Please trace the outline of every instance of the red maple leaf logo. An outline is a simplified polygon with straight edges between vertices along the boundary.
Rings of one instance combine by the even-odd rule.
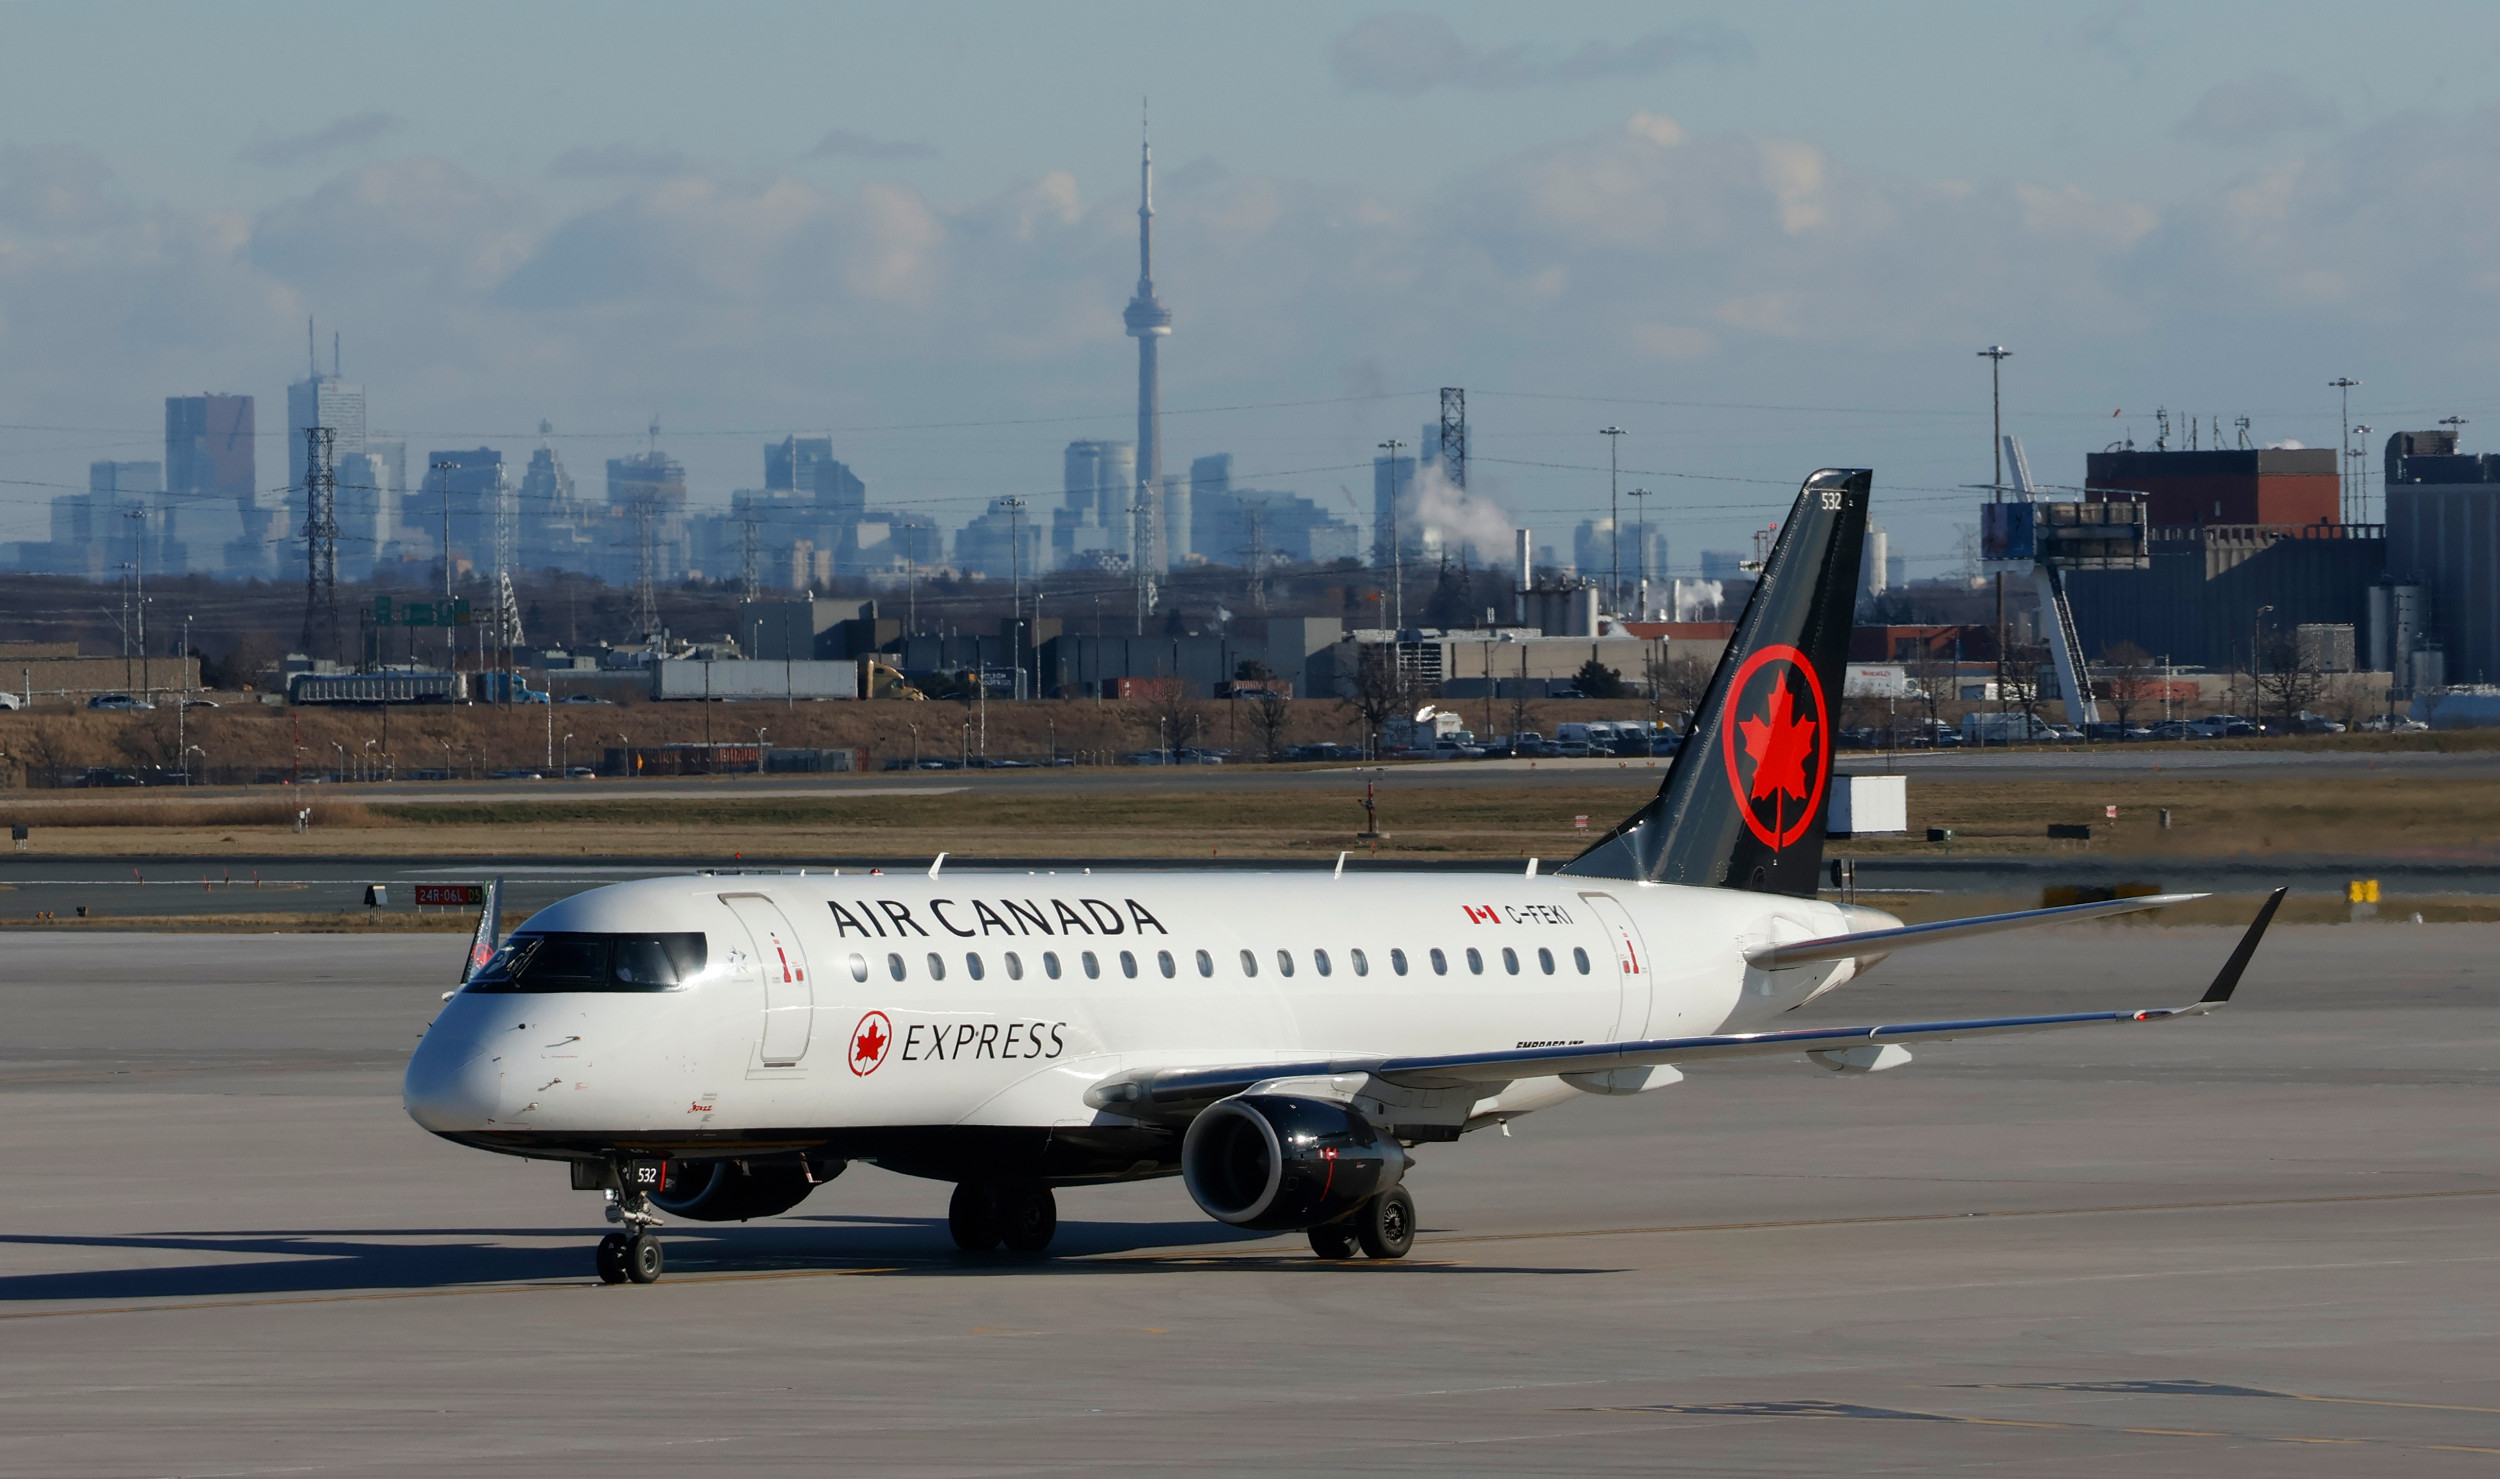
[[[854,1073],[863,1076],[874,1071],[883,1061],[891,1042],[890,1024],[882,1012],[870,1012],[863,1017],[855,1029],[851,1053],[850,1067]]]
[[[1757,800],[1778,792],[1802,802],[1810,797],[1813,787],[1805,767],[1815,756],[1815,720],[1790,716],[1794,698],[1785,680],[1775,680],[1769,692],[1766,716],[1739,720],[1746,755],[1755,765],[1749,795]]]

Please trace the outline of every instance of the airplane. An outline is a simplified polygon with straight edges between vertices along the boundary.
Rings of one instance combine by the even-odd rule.
[[[960,1248],[1041,1253],[1053,1239],[1061,1190],[1176,1175],[1204,1213],[1245,1231],[1301,1232],[1322,1259],[1403,1257],[1415,1239],[1414,1152],[1583,1097],[1635,1097],[1679,1082],[1681,1065],[1786,1054],[1844,1074],[1892,1070],[1931,1041],[2202,1017],[2228,1002],[2284,895],[2272,894],[2201,998],[2165,1007],[1839,1027],[1782,1026],[1790,1014],[1899,950],[2001,930],[2150,910],[2200,895],[2154,895],[1911,926],[1876,908],[1818,898],[1836,719],[1872,484],[1869,470],[1825,469],[1806,478],[1657,797],[1558,869],[1494,875],[1335,870],[998,872],[859,873],[671,876],[598,887],[537,912],[499,943],[490,896],[464,979],[424,1034],[405,1072],[404,1107],[420,1126],[456,1144],[569,1165],[574,1189],[603,1192],[609,1222],[594,1263],[608,1284],[660,1278],[662,1216],[724,1222],[785,1213],[855,1161],[952,1185],[948,1229]]]

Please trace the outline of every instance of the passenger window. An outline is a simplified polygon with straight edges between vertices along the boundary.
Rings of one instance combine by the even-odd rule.
[[[1547,975],[1553,975],[1556,971],[1556,965],[1555,958],[1550,948],[1540,947],[1537,952],[1538,961],[1542,972]]]
[[[858,983],[867,981],[869,974],[869,963],[863,955],[855,953],[848,956],[848,967],[853,980]]]
[[[1094,952],[1086,951],[1081,953],[1081,963],[1085,976],[1089,979],[1098,979],[1101,973],[1098,959]]]
[[[1195,951],[1195,959],[1199,974],[1203,977],[1211,977],[1214,972],[1213,958],[1209,952],[1202,949]]]
[[[1409,969],[1407,957],[1401,948],[1393,948],[1390,954],[1393,971],[1396,975],[1403,976],[1407,974]]]
[[[1257,958],[1254,952],[1246,948],[1240,951],[1240,962],[1243,973],[1246,977],[1256,977],[1258,970]]]
[[[1119,952],[1119,960],[1124,978],[1135,979],[1139,973],[1137,960],[1133,952],[1125,950]]]
[[[1446,975],[1448,971],[1448,963],[1443,950],[1438,947],[1432,947],[1429,952],[1430,962],[1436,975]]]
[[[1332,975],[1332,966],[1328,953],[1323,949],[1314,949],[1313,954],[1313,961],[1316,972],[1323,977]]]
[[[1167,979],[1175,978],[1177,974],[1177,967],[1174,957],[1169,950],[1158,951],[1158,966],[1163,977]]]
[[[1019,954],[1011,951],[1004,954],[1004,962],[1010,980],[1023,980],[1024,970]]]
[[[931,980],[943,981],[945,977],[945,965],[942,957],[934,952],[927,955],[927,964]]]
[[[888,970],[893,981],[902,982],[906,975],[906,967],[904,959],[899,953],[889,953],[887,960]]]
[[[1279,949],[1276,953],[1277,962],[1280,974],[1286,977],[1291,977],[1295,970],[1293,959],[1289,951]]]
[[[970,978],[977,981],[985,978],[985,968],[982,956],[976,952],[968,952],[965,958],[967,971]]]
[[[1479,950],[1475,947],[1468,947],[1465,951],[1465,957],[1471,973],[1481,975],[1484,970],[1483,959]]]
[[[1055,980],[1060,979],[1062,970],[1060,961],[1055,952],[1046,951],[1042,956],[1045,974],[1050,979]]]
[[[1591,970],[1590,958],[1584,948],[1574,946],[1572,953],[1578,973],[1585,975],[1590,974]]]
[[[1502,947],[1501,954],[1506,974],[1515,975],[1520,974],[1520,963],[1515,949],[1508,947]]]
[[[1358,976],[1368,976],[1368,962],[1365,952],[1359,948],[1354,948],[1348,951],[1354,972]]]

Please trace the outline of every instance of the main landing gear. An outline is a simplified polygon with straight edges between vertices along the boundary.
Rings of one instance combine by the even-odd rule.
[[[1351,1259],[1357,1250],[1373,1260],[1390,1260],[1404,1257],[1413,1245],[1415,1229],[1415,1203],[1402,1185],[1368,1199],[1348,1217],[1310,1228],[1306,1233],[1314,1254],[1324,1259],[1338,1260]]]
[[[1031,1254],[1045,1252],[1055,1234],[1057,1220],[1055,1197],[1048,1187],[993,1187],[970,1183],[957,1184],[949,1205],[949,1232],[957,1246],[967,1252],[985,1252],[1003,1244],[1012,1251]]]

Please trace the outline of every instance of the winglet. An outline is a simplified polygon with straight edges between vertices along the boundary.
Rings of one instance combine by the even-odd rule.
[[[2200,1005],[2211,1006],[2228,1002],[2288,889],[2278,888],[2270,894],[2229,959],[2200,1000]]]
[[[938,878],[943,865],[949,855],[947,852],[941,851],[934,859],[927,876],[933,879]]]

